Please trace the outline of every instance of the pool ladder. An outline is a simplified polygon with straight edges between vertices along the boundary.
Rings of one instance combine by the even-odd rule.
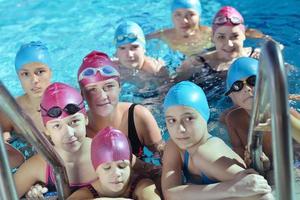
[[[278,43],[272,40],[267,40],[262,49],[259,62],[259,70],[256,84],[253,110],[248,137],[248,147],[250,150],[252,157],[252,165],[260,174],[264,174],[263,164],[260,159],[260,156],[262,152],[262,141],[263,133],[269,125],[271,126],[272,136],[273,162],[274,166],[275,186],[275,195],[277,200],[295,200],[295,185],[293,177],[292,164],[293,160],[292,153],[292,143],[290,122],[286,71],[281,52]]]
[[[30,117],[25,114],[12,96],[5,87],[0,80],[0,112],[2,112],[17,126],[20,131],[24,136],[27,141],[36,148],[37,152],[41,154],[52,167],[54,171],[56,182],[56,187],[58,195],[58,200],[63,200],[67,198],[70,194],[69,183],[66,171],[61,158],[56,152],[53,147],[43,133],[39,132],[39,131],[34,125]],[[1,200],[18,200],[17,195],[8,161],[6,152],[5,147],[2,136],[2,131],[0,131],[0,144],[1,150],[0,154],[1,158],[0,173],[0,194]]]

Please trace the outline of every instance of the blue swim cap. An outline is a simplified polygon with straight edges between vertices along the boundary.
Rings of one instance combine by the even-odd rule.
[[[32,42],[25,44],[22,45],[16,55],[15,62],[15,69],[17,73],[23,66],[23,65],[34,62],[38,62],[42,63],[46,65],[50,68],[52,63],[51,60],[48,50],[48,49],[42,42],[38,41],[32,41]]]
[[[145,37],[143,31],[140,26],[136,23],[131,21],[125,21],[118,26],[115,32],[114,41],[117,48],[122,45],[125,45],[130,43],[134,43],[138,44],[144,48],[145,48],[146,41],[145,43]]]
[[[210,114],[210,112],[206,96],[202,89],[202,88],[191,82],[187,81],[182,81],[171,87],[166,96],[163,104],[164,112],[170,107],[175,106],[185,106],[190,107],[194,109],[199,112],[199,113],[206,121],[207,122],[209,118]]]
[[[201,15],[201,5],[200,0],[173,0],[171,7],[171,11],[172,13],[176,11],[178,9],[192,9],[198,12],[199,16]]]
[[[241,80],[253,75],[257,75],[258,71],[258,60],[257,60],[253,58],[245,57],[241,57],[237,59],[231,64],[231,65],[228,71],[227,76],[226,84],[227,86],[227,91],[229,91],[232,85],[235,81]]]

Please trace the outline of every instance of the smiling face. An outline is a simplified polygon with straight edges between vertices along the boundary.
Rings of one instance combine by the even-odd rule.
[[[136,43],[131,43],[123,45],[122,45],[117,48],[117,50],[116,55],[120,62],[121,66],[124,66],[128,68],[140,68],[142,67],[145,60],[145,52],[144,48],[140,45]]]
[[[114,79],[110,79],[102,81],[101,81],[85,85],[82,89],[84,97],[87,102],[92,113],[95,113],[100,116],[105,117],[112,113],[119,101],[119,97],[120,89],[119,83]]]
[[[86,136],[86,126],[88,123],[87,117],[83,114],[79,112],[78,113],[66,117],[62,119],[57,119],[49,120],[46,124],[46,132],[50,137],[56,148],[61,149],[68,152],[77,152],[80,148],[84,139]]]
[[[244,109],[249,111],[252,110],[253,103],[254,97],[254,87],[249,85],[245,83],[244,82],[243,88],[239,91],[235,92],[231,92],[229,95],[229,96],[235,104],[239,106]],[[246,78],[242,80],[246,80]]]
[[[177,9],[174,13],[173,11],[172,17],[175,29],[180,33],[185,34],[183,35],[189,34],[193,32],[198,28],[200,19],[198,14],[195,10],[191,9]]]
[[[243,30],[238,26],[225,26],[225,25],[217,28],[213,36],[213,41],[216,47],[216,50],[220,58],[222,58],[228,60],[239,57],[241,54],[243,50],[243,45],[245,38],[245,34]]]
[[[198,143],[203,137],[207,132],[207,123],[199,113],[194,109],[189,107],[183,106],[172,106],[167,109],[165,115],[167,128],[171,138],[176,143],[178,147],[182,149],[186,149]]]
[[[104,163],[98,166],[96,170],[97,175],[98,175],[101,186],[105,192],[112,193],[117,193],[125,190],[127,187],[130,180],[130,173],[131,171],[130,164],[129,160],[117,160],[119,161],[115,161]]]
[[[18,75],[21,82],[21,84],[26,94],[33,97],[41,97],[46,88],[50,85],[51,76],[51,72],[49,68],[45,65],[41,63],[35,62],[31,62],[33,63],[26,64],[19,70]]]

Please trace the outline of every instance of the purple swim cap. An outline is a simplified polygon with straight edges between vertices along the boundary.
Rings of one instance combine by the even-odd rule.
[[[114,65],[115,65],[110,59],[107,54],[97,51],[92,51],[92,52],[85,56],[77,74],[78,81],[81,86],[85,86],[86,84],[93,83],[105,80],[112,78],[115,78],[118,82],[119,80],[120,74]],[[101,69],[99,68],[104,67],[106,68]]]
[[[245,32],[244,20],[242,16],[235,8],[228,6],[224,6],[218,11],[213,20],[212,27],[213,34],[214,34],[217,28],[221,26],[239,26],[243,32],[244,30]]]
[[[97,133],[97,135],[93,138],[91,146],[91,158],[94,169],[96,170],[98,166],[104,163],[121,160],[127,160],[131,161],[131,148],[128,140],[126,136],[120,131],[111,127],[106,127],[106,128]]]
[[[58,83],[54,83],[47,87],[42,97],[41,103],[40,105],[42,118],[44,125],[50,120],[59,118],[60,119],[61,119],[79,112],[86,114],[86,111],[84,105],[83,99],[80,92],[79,92],[74,88],[66,84],[57,82]]]

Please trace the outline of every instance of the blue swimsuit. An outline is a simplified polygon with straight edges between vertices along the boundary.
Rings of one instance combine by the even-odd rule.
[[[208,178],[203,172],[200,173],[200,177],[196,176],[197,175],[190,174],[189,170],[188,169],[189,155],[188,151],[185,151],[184,154],[183,172],[183,173],[185,180],[185,182],[188,183],[200,185],[204,185],[211,184],[219,182],[219,181]],[[212,138],[212,136],[208,138],[208,139]]]

